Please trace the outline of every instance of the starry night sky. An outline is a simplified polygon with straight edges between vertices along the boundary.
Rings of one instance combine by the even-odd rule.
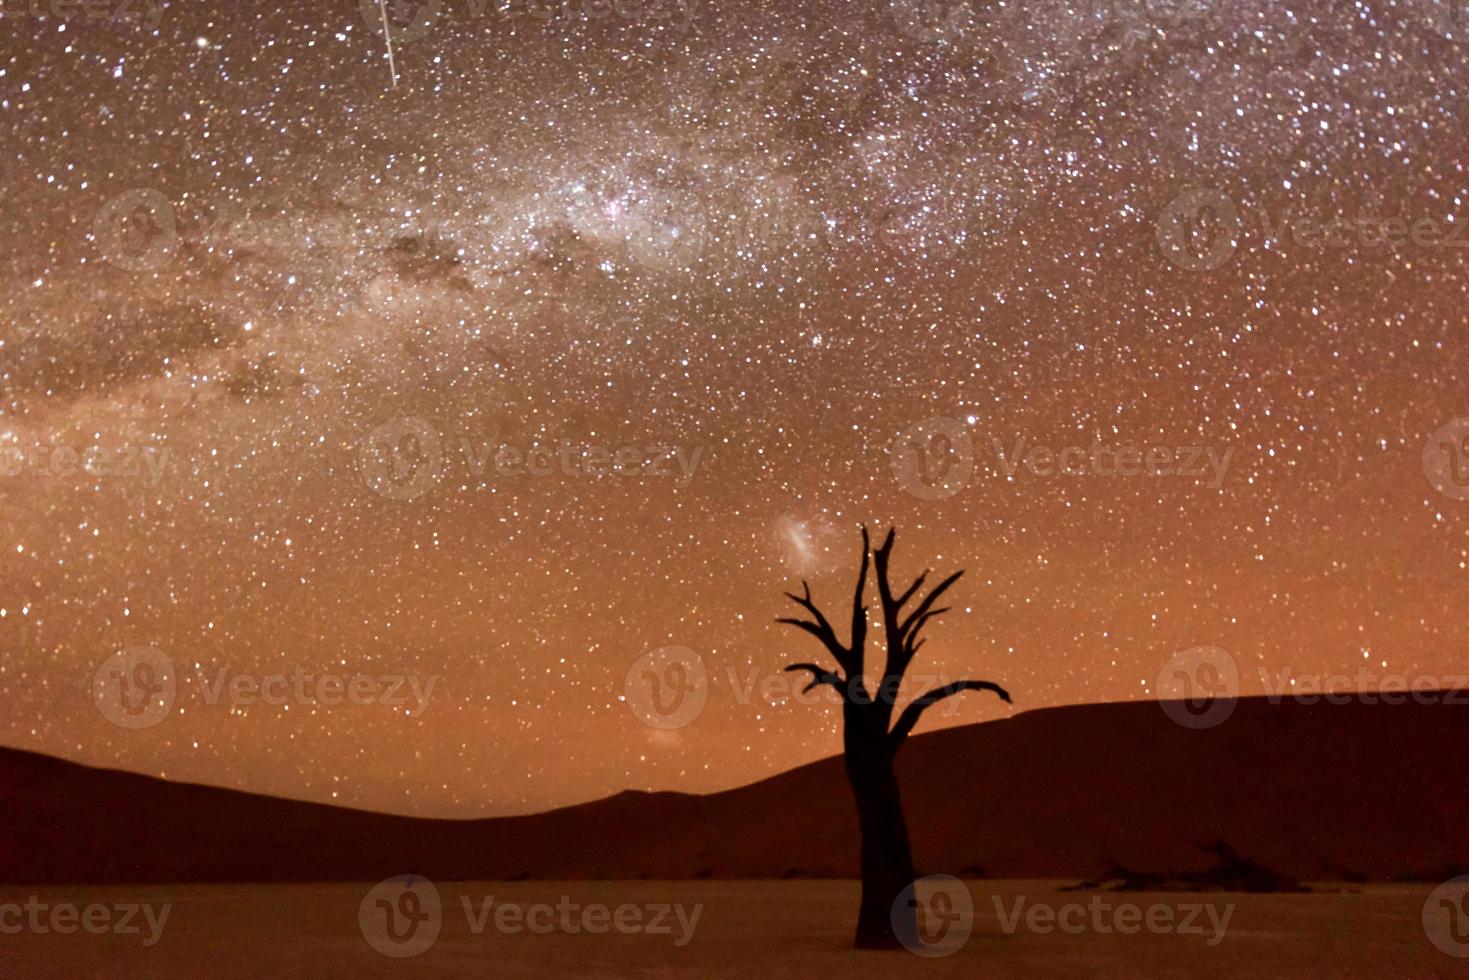
[[[773,623],[803,576],[839,623],[846,614],[860,525],[898,526],[898,570],[968,568],[912,672],[1003,682],[1017,703],[958,698],[924,727],[998,719],[1017,709],[1156,696],[1159,673],[1178,650],[1211,644],[1238,658],[1244,694],[1263,694],[1259,673],[1448,676],[1463,668],[1469,506],[1424,475],[1429,434],[1468,413],[1466,307],[1469,14],[1447,1],[954,2],[926,11],[918,0],[543,6],[395,3],[397,88],[372,3],[94,3],[88,8],[6,0],[0,26],[0,476],[0,742],[179,779],[424,815],[522,813],[638,787],[710,792],[838,752],[839,710],[758,691],[785,663],[823,655],[808,637]],[[198,682],[220,671],[436,676],[425,711],[380,704],[208,704]],[[180,674],[176,706],[158,725],[128,731],[100,714],[89,689],[100,662],[138,645],[163,651]],[[624,700],[640,657],[671,644],[695,652],[710,678],[703,712],[677,729],[645,726]],[[1229,462],[1221,476],[1009,468],[1020,438],[1030,447],[1197,447]],[[494,463],[499,446],[552,451],[541,475]],[[1229,202],[1189,225],[1169,222],[1200,199]]]

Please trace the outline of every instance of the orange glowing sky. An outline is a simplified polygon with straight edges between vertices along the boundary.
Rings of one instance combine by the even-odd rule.
[[[353,4],[295,4],[285,11],[174,3],[151,25],[5,16],[23,43],[0,55],[0,450],[0,638],[4,744],[181,779],[419,815],[487,815],[541,809],[634,788],[709,792],[837,752],[838,710],[788,697],[779,668],[822,651],[773,621],[802,576],[840,620],[863,524],[898,527],[899,570],[968,568],[913,670],[915,681],[976,676],[1004,683],[1020,709],[1151,696],[1171,655],[1202,644],[1230,651],[1248,694],[1283,676],[1449,678],[1462,671],[1469,504],[1424,467],[1429,436],[1465,413],[1465,87],[1466,47],[1418,9],[1311,0],[1290,10],[1255,1],[1158,25],[1105,4],[1029,6],[1028,19],[979,3],[935,24],[883,3],[699,4],[688,17],[474,17],[458,4],[399,51],[395,91],[377,38]],[[435,679],[427,705],[209,702],[221,669],[255,678],[294,671]],[[180,675],[173,710],[149,727],[119,728],[94,703],[93,672],[115,652],[158,649]],[[644,725],[625,700],[640,657],[669,645],[691,650],[709,679],[703,711],[676,729]],[[1020,438],[1032,450],[1098,446],[1227,460],[1221,471],[1124,475],[1105,465],[1009,467]],[[1230,201],[1239,224],[1206,263],[1168,250],[1170,203],[1199,187]],[[1004,718],[1011,708],[978,696],[929,713],[925,726]],[[902,456],[915,439],[935,453],[922,467]]]

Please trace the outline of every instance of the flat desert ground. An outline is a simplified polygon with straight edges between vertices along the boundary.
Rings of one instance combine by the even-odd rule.
[[[389,958],[370,947],[359,926],[359,908],[373,883],[343,884],[96,887],[0,886],[0,903],[94,904],[169,903],[172,908],[155,944],[144,946],[149,927],[134,935],[23,932],[0,935],[0,977],[303,977],[775,977],[897,976],[1076,977],[1460,977],[1469,975],[1469,959],[1450,957],[1429,942],[1420,917],[1431,885],[1329,885],[1311,894],[1099,892],[1066,890],[1067,881],[968,880],[974,903],[973,929],[965,943],[950,955],[928,959],[908,952],[860,952],[848,948],[859,886],[848,880],[752,881],[438,882],[442,928],[431,946],[412,958]],[[491,895],[495,903],[605,905],[703,905],[690,939],[678,946],[680,928],[671,915],[672,934],[507,933],[489,923],[476,935],[461,900],[477,908]],[[1233,906],[1223,938],[1209,946],[1214,931],[1201,914],[1202,933],[1098,932],[1088,910],[1082,932],[1036,932],[1008,917],[1018,901],[1054,907],[1090,903],[1095,895],[1109,906],[1167,904],[1181,917],[1189,903]]]

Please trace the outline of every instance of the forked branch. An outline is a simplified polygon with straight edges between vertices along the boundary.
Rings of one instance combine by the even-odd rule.
[[[992,691],[1007,703],[1012,703],[1009,693],[998,685],[987,681],[961,680],[927,692],[910,702],[900,716],[898,722],[889,734],[889,745],[893,751],[900,747],[916,725],[924,711],[935,703],[966,691]]]
[[[906,619],[902,624],[901,629],[905,642],[916,636],[917,630],[929,616],[931,608],[936,600],[964,574],[963,569],[952,574],[933,589]],[[931,614],[937,615],[945,609]]]
[[[862,671],[867,625],[867,608],[862,604],[869,563],[870,541],[867,529],[862,527],[862,554],[860,568],[854,594],[850,646],[843,646],[830,623],[814,602],[808,582],[802,580],[803,594],[785,593],[788,598],[810,614],[811,620],[793,618],[777,618],[777,622],[797,627],[819,639],[840,666],[852,677],[859,677]],[[792,670],[802,665],[793,665]]]
[[[839,674],[825,669],[813,663],[795,663],[784,668],[785,672],[805,670],[810,672],[813,676],[809,684],[802,690],[803,694],[808,693],[815,688],[822,685],[828,685],[837,690],[839,694],[844,692],[845,682]]]
[[[895,529],[891,529],[874,553],[879,594],[882,604],[888,652],[885,674],[886,689],[893,689],[903,676],[922,642],[920,633],[928,621],[948,611],[949,607],[933,608],[934,604],[963,574],[962,570],[954,573],[943,580],[905,617],[902,608],[917,595],[930,571],[925,569],[901,594],[894,595],[891,585],[889,561],[895,540]]]

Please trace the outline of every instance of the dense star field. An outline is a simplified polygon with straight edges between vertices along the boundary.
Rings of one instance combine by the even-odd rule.
[[[638,788],[725,788],[839,751],[835,699],[793,697],[781,666],[823,656],[811,638],[773,623],[803,576],[843,631],[862,524],[898,527],[898,570],[968,568],[912,670],[915,687],[966,676],[1003,682],[1016,707],[972,695],[929,712],[926,728],[1070,702],[1155,698],[1171,656],[1202,645],[1229,651],[1247,695],[1295,677],[1446,679],[1463,670],[1469,478],[1433,457],[1465,414],[1469,11],[1449,1],[884,2],[392,3],[393,67],[374,0],[264,4],[7,1],[0,27],[0,662],[4,744],[181,779],[423,815],[512,814]],[[169,712],[146,726],[115,725],[95,698],[99,663],[139,646],[177,686]],[[705,677],[691,717],[645,725],[645,667],[673,682],[670,665]],[[302,696],[321,676],[405,677],[398,695]],[[285,674],[291,693],[270,699],[231,694],[230,677]]]

